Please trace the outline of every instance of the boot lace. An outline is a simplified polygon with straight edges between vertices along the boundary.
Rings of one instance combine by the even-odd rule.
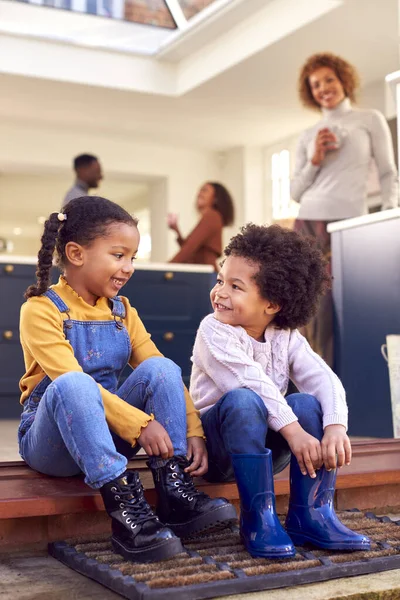
[[[183,471],[190,464],[185,457],[178,457],[169,463],[168,467],[172,472],[171,479],[175,480],[172,484],[182,496],[184,498],[191,502],[195,499],[207,498],[206,494],[196,489],[192,478],[190,474]]]
[[[122,515],[125,519],[126,524],[130,525],[131,529],[135,529],[139,525],[150,520],[160,520],[153,512],[150,506],[145,499],[143,487],[139,480],[121,486],[114,486],[110,489],[114,494],[115,500],[120,502],[119,506],[122,510]]]

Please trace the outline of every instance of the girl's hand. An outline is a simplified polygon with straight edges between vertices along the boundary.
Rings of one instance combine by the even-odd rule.
[[[148,422],[147,426],[143,428],[141,433],[138,438],[138,442],[145,451],[148,456],[159,456],[164,459],[171,458],[174,454],[173,446],[170,438],[167,432],[159,422],[154,420]]]
[[[168,213],[167,218],[167,223],[168,227],[174,231],[177,231],[178,229],[178,215],[173,213]]]
[[[346,428],[342,425],[330,425],[325,428],[323,438],[321,441],[321,445],[324,465],[328,471],[337,467],[341,468],[344,464],[349,465],[351,461],[352,453],[350,441],[346,433]]]
[[[203,475],[207,472],[208,468],[208,456],[204,439],[200,437],[191,437],[187,439],[187,458],[189,461],[192,460],[190,466],[185,469],[185,472],[189,473],[193,476],[199,476]]]
[[[338,141],[335,135],[327,128],[322,128],[324,129],[319,130],[315,142],[315,149],[314,154],[311,161],[314,166],[319,166],[325,158],[327,152],[329,151],[338,149]]]
[[[309,434],[300,426],[298,422],[296,422],[282,428],[280,432],[287,441],[292,453],[294,454],[298,462],[302,474],[305,475],[308,473],[314,479],[316,476],[315,470],[321,468],[323,462],[321,444],[316,438]]]

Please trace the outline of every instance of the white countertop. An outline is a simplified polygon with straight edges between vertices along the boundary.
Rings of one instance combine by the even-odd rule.
[[[335,222],[328,225],[327,230],[330,234],[331,233],[339,231],[346,229],[368,225],[379,222],[391,219],[400,219],[400,208],[396,208],[392,209],[357,217]]]
[[[214,268],[210,265],[184,264],[174,263],[157,263],[135,262],[134,266],[136,270],[164,271],[183,272],[214,273]],[[10,254],[0,254],[0,263],[15,264],[25,264],[36,265],[37,261],[37,257],[33,256],[18,256]]]

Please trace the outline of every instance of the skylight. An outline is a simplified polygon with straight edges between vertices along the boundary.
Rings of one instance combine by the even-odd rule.
[[[180,33],[195,26],[223,6],[229,4],[232,0],[0,0],[0,32],[46,39],[80,45],[109,49],[137,54],[156,55],[159,49],[168,46],[169,41],[176,40]]]
[[[177,26],[174,14],[174,5],[177,5],[185,20],[188,20],[217,0],[172,0],[172,2],[161,0],[14,0],[17,1],[52,8],[56,8],[98,16],[125,20],[136,23],[168,28],[174,29]],[[168,8],[171,3],[172,9]]]

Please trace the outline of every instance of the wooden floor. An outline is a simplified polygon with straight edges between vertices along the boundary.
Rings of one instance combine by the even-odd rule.
[[[18,451],[17,434],[19,424],[19,420],[6,420],[0,419],[0,462],[20,460],[20,456]]]

